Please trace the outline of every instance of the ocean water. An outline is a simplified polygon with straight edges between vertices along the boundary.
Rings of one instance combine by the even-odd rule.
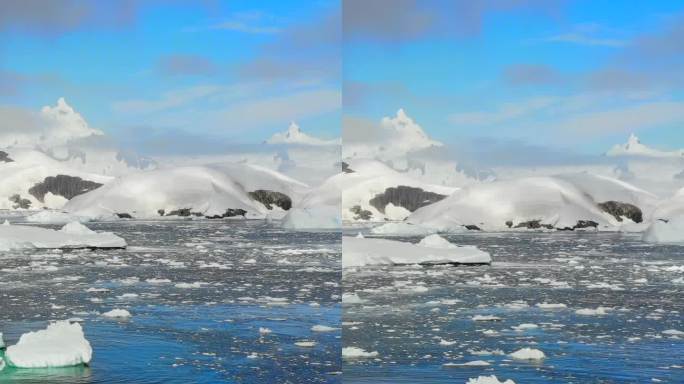
[[[376,358],[346,359],[343,363],[344,383],[464,383],[472,377],[496,375],[501,381],[512,379],[517,383],[684,383],[684,336],[676,334],[684,331],[684,247],[646,244],[637,235],[598,233],[470,233],[446,237],[454,243],[475,245],[492,253],[492,266],[377,267],[360,270],[348,269],[343,272],[343,291],[357,294],[362,303],[345,303],[343,310],[343,344],[378,353]],[[546,358],[538,361],[516,360],[507,355],[522,348],[542,350]],[[479,360],[490,364],[476,367],[458,365]],[[554,309],[539,307],[544,304],[564,304]],[[477,316],[490,316],[488,321],[476,321]],[[399,238],[398,240],[417,242],[420,238]]]
[[[22,333],[45,328],[49,321],[69,319],[80,322],[94,351],[90,366],[42,370],[6,368],[0,372],[0,383],[218,383],[341,383],[340,233],[318,233],[288,232],[263,221],[165,221],[127,221],[87,224],[91,229],[113,231],[128,240],[129,248],[125,250],[70,251],[28,251],[0,253],[0,329],[8,346],[14,344]],[[133,314],[127,321],[111,320],[98,315],[115,308],[125,308]],[[313,332],[315,324],[331,327],[327,332]],[[296,346],[301,341],[315,342],[311,347]],[[260,333],[260,328],[268,328],[271,333]]]

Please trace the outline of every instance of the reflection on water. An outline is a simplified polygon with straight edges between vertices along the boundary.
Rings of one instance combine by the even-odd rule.
[[[66,319],[81,322],[94,351],[90,367],[43,370],[6,369],[0,373],[0,382],[129,383],[232,383],[336,383],[341,381],[340,288],[340,235],[335,233],[289,233],[264,222],[203,221],[185,221],[97,223],[90,226],[97,230],[110,230],[125,237],[130,245],[129,250],[61,252],[28,251],[0,253],[0,329],[8,345],[14,344],[23,332],[45,328],[48,321]],[[108,320],[99,315],[114,308],[125,308],[134,315],[129,321]],[[329,332],[312,332],[314,325],[333,327]],[[314,341],[311,347],[296,346],[299,341]]]
[[[344,361],[344,383],[465,383],[468,378],[496,374],[500,380],[511,379],[518,383],[609,383],[684,382],[684,338],[671,331],[684,331],[684,283],[684,247],[648,245],[631,235],[585,233],[522,233],[488,234],[481,233],[449,236],[452,243],[476,245],[492,253],[493,265],[472,267],[383,267],[344,271],[344,292],[356,293],[363,302],[358,304],[345,304],[343,312],[343,344],[378,352],[378,357]],[[548,357],[539,362],[513,360],[508,354],[525,347],[542,350]],[[489,364],[475,367],[457,365],[478,360]],[[476,316],[489,316],[490,321],[475,321]],[[402,238],[415,243],[419,238]]]

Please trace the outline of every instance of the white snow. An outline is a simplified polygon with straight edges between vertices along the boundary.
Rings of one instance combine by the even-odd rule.
[[[492,376],[479,376],[476,378],[469,378],[466,384],[515,384],[514,380],[509,379],[504,381],[500,381],[495,375],[490,375]]]
[[[429,228],[404,222],[389,222],[371,229],[371,233],[379,235],[390,236],[425,236],[434,233],[436,230]]]
[[[123,248],[127,245],[124,239],[108,232],[96,232],[89,229],[83,225],[77,222],[71,222],[59,230],[54,230],[37,227],[22,225],[4,225],[0,226],[0,250],[24,249],[26,248],[49,249],[61,248],[66,249],[91,248],[91,247],[104,248]]]
[[[546,356],[541,350],[529,348],[522,348],[508,355],[512,358],[518,360],[543,360]]]
[[[684,244],[684,214],[670,219],[667,222],[658,220],[651,224],[643,235],[643,240],[648,242],[657,243],[675,243]]]
[[[90,363],[92,356],[92,349],[89,343],[85,338],[81,325],[77,323],[70,323],[66,320],[50,324],[46,329],[23,334],[16,345],[8,347],[5,355],[8,365],[21,368],[40,368],[73,366]]]
[[[350,347],[342,347],[342,358],[350,360],[357,359],[377,357],[380,354],[376,351],[368,352],[361,348],[352,346]]]
[[[302,230],[322,229],[326,230],[335,229],[340,229],[342,224],[340,214],[341,190],[341,182],[344,174],[337,174],[327,179],[319,186],[312,189],[299,200],[295,201],[292,207],[283,218],[281,224],[285,229]]]
[[[359,238],[343,236],[343,257],[342,264],[344,268],[351,267],[358,267],[370,265],[422,264],[438,264],[447,263],[470,264],[491,263],[490,255],[474,246],[458,246],[453,244],[446,249],[444,243],[434,238],[427,240],[428,245],[420,245],[404,242],[384,239],[364,238]],[[440,246],[436,247],[431,242],[439,242]]]
[[[132,316],[130,312],[128,310],[124,309],[120,309],[116,308],[118,309],[113,309],[109,311],[102,314],[101,316],[109,318],[122,319],[127,319],[131,317]]]

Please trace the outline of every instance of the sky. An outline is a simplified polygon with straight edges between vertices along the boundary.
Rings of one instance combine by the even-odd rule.
[[[632,131],[646,143],[656,148],[673,149],[684,147],[684,6],[681,1],[632,1],[628,2],[528,0],[374,0],[345,0],[343,7],[343,85],[344,125],[376,122],[402,108],[432,137],[445,143],[481,145],[510,151],[543,148],[539,153],[549,157],[557,153],[573,162],[577,156],[600,155],[616,144],[625,142]]]
[[[229,147],[260,143],[276,132],[285,130],[294,120],[307,132],[323,138],[340,137],[341,97],[341,34],[339,1],[303,1],[294,8],[290,2],[237,0],[225,1],[140,0],[104,1],[67,0],[59,1],[24,0],[0,2],[0,111],[39,111],[42,106],[55,104],[61,96],[86,119],[90,126],[103,131],[117,142],[137,150],[167,153],[181,153],[224,150]],[[0,124],[8,125],[10,120],[0,117]]]

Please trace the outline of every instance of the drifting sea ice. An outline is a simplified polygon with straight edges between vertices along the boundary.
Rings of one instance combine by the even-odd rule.
[[[18,225],[11,225],[6,221],[4,225],[0,225],[0,251],[6,251],[20,249],[56,249],[61,248],[68,249],[91,248],[125,248],[127,244],[124,239],[109,232],[96,232],[91,230],[80,223],[76,222],[71,222],[67,224],[59,230],[55,230],[37,227]]]
[[[132,316],[130,312],[128,310],[124,309],[114,309],[109,311],[102,314],[101,316],[109,318],[120,319],[127,319],[131,317]]]
[[[494,375],[490,375],[492,376],[479,376],[476,378],[470,378],[466,384],[515,384],[515,382],[514,381],[509,379],[505,381],[501,381]]]
[[[357,347],[344,347],[342,350],[342,359],[357,359],[377,357],[380,354],[376,351],[368,352],[361,348]]]
[[[522,348],[510,354],[509,356],[514,359],[519,360],[541,360],[545,358],[545,354],[541,351],[537,349],[527,348]]]
[[[8,365],[20,368],[35,368],[64,367],[88,364],[92,357],[92,349],[89,343],[85,338],[81,325],[77,323],[70,323],[66,320],[50,324],[45,330],[25,333],[21,336],[17,344],[8,347],[5,355]]]

